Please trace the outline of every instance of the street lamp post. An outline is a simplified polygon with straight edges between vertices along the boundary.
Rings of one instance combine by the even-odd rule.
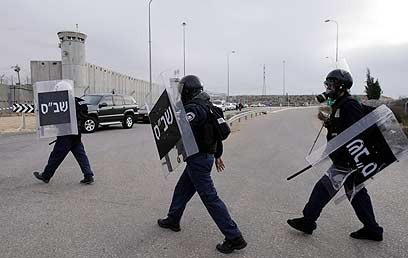
[[[286,61],[284,60],[282,61],[283,67],[283,97],[285,94],[285,67]]]
[[[229,64],[229,58],[230,54],[232,54],[236,52],[233,50],[230,52],[228,52],[227,57],[227,97],[226,101],[228,102],[229,100],[229,96],[230,80]]]
[[[21,68],[17,65],[12,67],[15,72],[17,73],[18,79],[19,90],[18,93],[18,101],[17,103],[20,103],[20,93],[21,87],[20,74]],[[19,130],[27,128],[26,127],[25,114],[23,111],[22,116],[22,123],[19,129]],[[16,103],[16,95],[15,97],[16,84],[14,87],[14,102]]]
[[[327,20],[323,21],[327,23],[328,22],[334,22],[336,25],[336,63],[338,60],[338,44],[339,30],[339,26],[337,21],[328,19]]]
[[[18,84],[19,86],[19,90],[21,86],[20,78],[20,74],[21,68],[17,65],[15,66],[10,67],[17,73],[18,81],[14,87],[14,103],[16,103],[16,88]],[[20,94],[18,91],[18,102],[20,102]]]
[[[186,74],[186,56],[185,39],[185,32],[186,22],[184,22],[182,23],[183,29],[183,76],[187,75]]]
[[[151,37],[151,4],[152,0],[149,0],[148,9],[148,18],[149,42],[149,87],[150,95],[149,99],[150,103],[148,104],[152,105],[152,72],[151,55],[152,57],[151,50],[151,42],[152,44]]]

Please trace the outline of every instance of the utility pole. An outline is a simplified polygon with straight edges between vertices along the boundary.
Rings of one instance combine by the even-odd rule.
[[[328,19],[323,22],[329,23],[327,22],[332,22],[336,24],[336,60],[335,58],[337,64],[338,60],[338,56],[339,48],[338,50],[339,34],[339,25],[337,21],[336,20],[335,20]]]
[[[266,88],[265,75],[266,77],[265,73],[266,75],[265,69],[266,71],[265,63],[263,66],[263,82],[262,95],[265,96],[266,94]]]
[[[18,83],[15,84],[19,86],[18,97],[18,102],[20,102],[20,90],[21,86],[20,75],[21,68],[17,65],[12,67],[13,69],[17,74],[18,79]],[[15,88],[14,89],[15,91]]]
[[[285,96],[285,90],[286,92],[285,87],[285,75],[286,77],[285,72],[285,67],[286,61],[284,60],[282,61],[283,67],[283,87],[282,98],[282,102],[281,106],[284,102]]]
[[[186,52],[185,35],[185,30],[186,22],[184,22],[182,23],[183,29],[183,76],[186,76]]]
[[[21,85],[20,74],[21,68],[17,65],[12,67],[15,72],[17,73],[18,79],[18,83],[15,84],[19,86],[18,97],[18,103],[20,103],[20,93]],[[24,129],[26,128],[25,113],[22,113],[22,124],[19,130]],[[15,97],[16,97],[15,94],[16,86],[14,86],[14,100],[16,100]]]
[[[233,51],[228,52],[227,57],[227,95],[226,102],[230,101],[229,100],[230,90],[230,77],[229,64],[230,66],[229,60],[230,54],[233,54],[237,52],[235,50],[231,50]]]
[[[149,41],[149,86],[150,96],[149,101],[150,101],[149,105],[151,105],[153,104],[152,97],[152,49],[151,30],[151,4],[152,0],[150,0],[148,6],[148,23]]]

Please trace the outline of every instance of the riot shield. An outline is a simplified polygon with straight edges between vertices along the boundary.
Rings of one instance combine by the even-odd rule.
[[[408,154],[408,140],[391,110],[383,104],[362,118],[323,146],[308,156],[306,160],[313,166],[329,157],[333,160],[333,165],[328,169],[327,173],[330,183],[327,188],[337,191],[346,184],[346,193],[351,200],[367,180],[380,172],[395,161],[406,158]],[[339,164],[347,164],[346,167],[335,163],[340,160]]]
[[[337,69],[341,69],[346,71],[350,73],[352,75],[351,70],[346,59],[345,58],[341,58],[337,61],[333,61],[335,60],[331,59],[332,61],[330,65],[330,69],[332,70]]]
[[[60,80],[56,81],[42,81],[34,83],[34,98],[36,109],[37,131],[39,138],[45,138],[68,135],[78,134],[75,101],[74,94],[73,81],[69,80]]]
[[[166,88],[161,95],[152,108],[147,105],[149,110],[149,117],[160,160],[162,161],[162,164],[168,172],[172,172],[188,157],[197,153],[198,153],[198,148],[191,128],[189,123],[182,103],[178,86],[178,80],[174,79],[171,79],[171,86]]]

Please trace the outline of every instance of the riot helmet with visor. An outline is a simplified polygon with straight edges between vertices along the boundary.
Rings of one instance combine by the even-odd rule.
[[[203,86],[200,80],[197,76],[193,75],[187,75],[180,80],[179,85],[179,92],[181,92],[181,97],[182,101],[184,104],[192,99],[197,95],[202,92],[203,88]]]

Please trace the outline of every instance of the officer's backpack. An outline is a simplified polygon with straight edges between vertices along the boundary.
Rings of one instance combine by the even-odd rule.
[[[221,108],[215,106],[211,103],[209,104],[210,110],[210,118],[214,126],[216,135],[218,139],[219,140],[223,141],[224,140],[229,136],[231,132],[230,128],[225,120],[223,112]]]
[[[205,106],[209,108],[209,119],[213,126],[216,139],[220,141],[227,139],[231,132],[230,128],[225,120],[223,112],[221,108],[214,106],[211,102],[198,99],[193,99],[192,102],[202,106]]]
[[[81,99],[82,98],[75,97],[75,101],[76,113],[77,119],[80,123],[81,122],[85,121],[88,116],[88,108],[86,104],[82,102],[85,100]]]
[[[365,115],[369,114],[371,112],[376,109],[375,107],[363,104],[364,103],[359,102],[359,103],[362,107],[362,109]],[[340,106],[347,102],[351,100],[356,100],[351,96],[347,96],[347,97],[343,99],[339,102],[337,106]]]

